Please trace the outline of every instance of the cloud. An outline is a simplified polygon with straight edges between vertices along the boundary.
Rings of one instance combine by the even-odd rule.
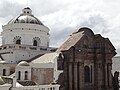
[[[10,16],[14,17],[15,16],[19,13],[19,9],[20,11],[23,6],[16,2],[12,2],[7,0],[1,0],[0,5],[0,17],[4,17],[3,18]]]
[[[5,24],[11,19],[15,17],[20,14],[21,10],[25,7],[28,6],[32,9],[34,16],[38,17],[44,24],[50,28],[50,35],[51,33],[50,42],[51,40],[50,46],[60,46],[68,36],[78,28],[84,26],[90,27],[96,34],[100,34],[105,37],[107,37],[111,40],[113,44],[117,49],[118,53],[120,53],[119,46],[120,48],[120,43],[119,45],[120,40],[119,38],[120,32],[119,27],[120,29],[120,16],[119,11],[120,6],[119,5],[120,1],[118,0],[115,1],[111,0],[100,0],[99,2],[96,0],[33,0],[1,0],[0,5],[0,25]]]
[[[82,26],[80,27],[85,26],[91,28],[94,32],[95,33],[105,34],[109,32],[109,28],[108,30],[109,27],[107,22],[104,17],[105,16],[103,16],[99,14],[91,14],[83,20],[79,23],[78,22],[78,26]]]

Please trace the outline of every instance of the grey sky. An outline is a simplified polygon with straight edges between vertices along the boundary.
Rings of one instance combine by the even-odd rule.
[[[117,50],[119,55],[120,55],[120,37],[119,39],[120,31],[120,0],[0,0],[0,28],[2,32],[1,26],[6,24],[9,20],[15,17],[20,14],[22,9],[25,7],[29,6],[32,10],[34,15],[40,19],[44,24],[50,28],[50,35],[51,33],[50,42],[51,40],[50,46],[54,46],[58,47],[67,39],[68,35],[69,35],[77,29],[83,26],[85,26],[90,27],[93,31],[94,33],[98,34],[102,34],[102,36],[107,37],[109,38]]]

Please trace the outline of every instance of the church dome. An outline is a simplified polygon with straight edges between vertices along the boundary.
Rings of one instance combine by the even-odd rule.
[[[25,61],[21,61],[17,66],[30,66],[29,63]]]
[[[25,7],[22,11],[22,15],[21,13],[18,17],[14,18],[8,22],[8,24],[17,23],[25,23],[36,24],[43,25],[43,23],[37,18],[33,15],[32,16],[32,11],[28,6],[26,9]]]

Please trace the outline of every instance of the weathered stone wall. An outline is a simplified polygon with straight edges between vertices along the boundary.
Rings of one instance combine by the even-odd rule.
[[[54,79],[53,78],[54,74],[53,76],[53,68],[32,68],[32,80],[38,83],[39,84],[48,84],[52,83]]]
[[[111,59],[112,59],[112,57],[116,54],[114,46],[111,44],[111,42],[109,41],[109,39],[105,38],[98,34],[98,35],[94,35],[93,32],[89,30],[85,30],[85,31],[83,30],[79,30],[78,32],[75,33],[73,33],[74,35],[71,35],[70,39],[69,38],[67,42],[65,42],[65,44],[63,44],[62,48],[59,49],[57,49],[60,50],[61,49],[62,52],[64,56],[64,60],[63,61],[64,61],[64,72],[63,72],[63,75],[64,75],[64,80],[62,80],[59,78],[59,81],[63,81],[63,83],[66,83],[65,84],[61,86],[61,90],[112,90],[112,76],[111,76],[112,60]],[[79,37],[76,37],[75,39],[74,36],[75,36],[75,34],[78,35],[77,33],[82,33],[82,34],[85,34],[79,40],[77,38],[79,38]],[[85,65],[89,70],[88,69],[89,73],[88,73],[89,74],[88,77],[85,76],[87,74],[84,74],[88,72],[85,72]],[[84,81],[86,80],[86,78],[88,78],[89,82]],[[73,45],[74,42],[76,42],[76,43]],[[66,48],[65,47],[67,47],[68,49],[66,50]],[[75,40],[71,39],[74,38]],[[71,43],[72,45],[69,45]],[[70,48],[68,48],[68,45]],[[76,42],[77,39],[78,41]],[[81,32],[79,32],[79,31],[81,31]],[[84,33],[82,31],[84,31]]]

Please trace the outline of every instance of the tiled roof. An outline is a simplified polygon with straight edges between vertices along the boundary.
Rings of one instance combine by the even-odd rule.
[[[1,76],[0,77],[0,85],[6,84],[5,83]]]
[[[57,52],[67,50],[71,48],[73,46],[83,37],[84,33],[84,31],[79,31],[81,32],[76,32],[71,35],[70,36],[67,41],[60,46],[57,50]]]
[[[24,86],[35,86],[37,84],[33,81],[16,81],[19,83]]]
[[[32,63],[54,63],[55,58],[58,56],[58,53],[54,52],[55,53],[47,53],[36,59],[31,62]]]

